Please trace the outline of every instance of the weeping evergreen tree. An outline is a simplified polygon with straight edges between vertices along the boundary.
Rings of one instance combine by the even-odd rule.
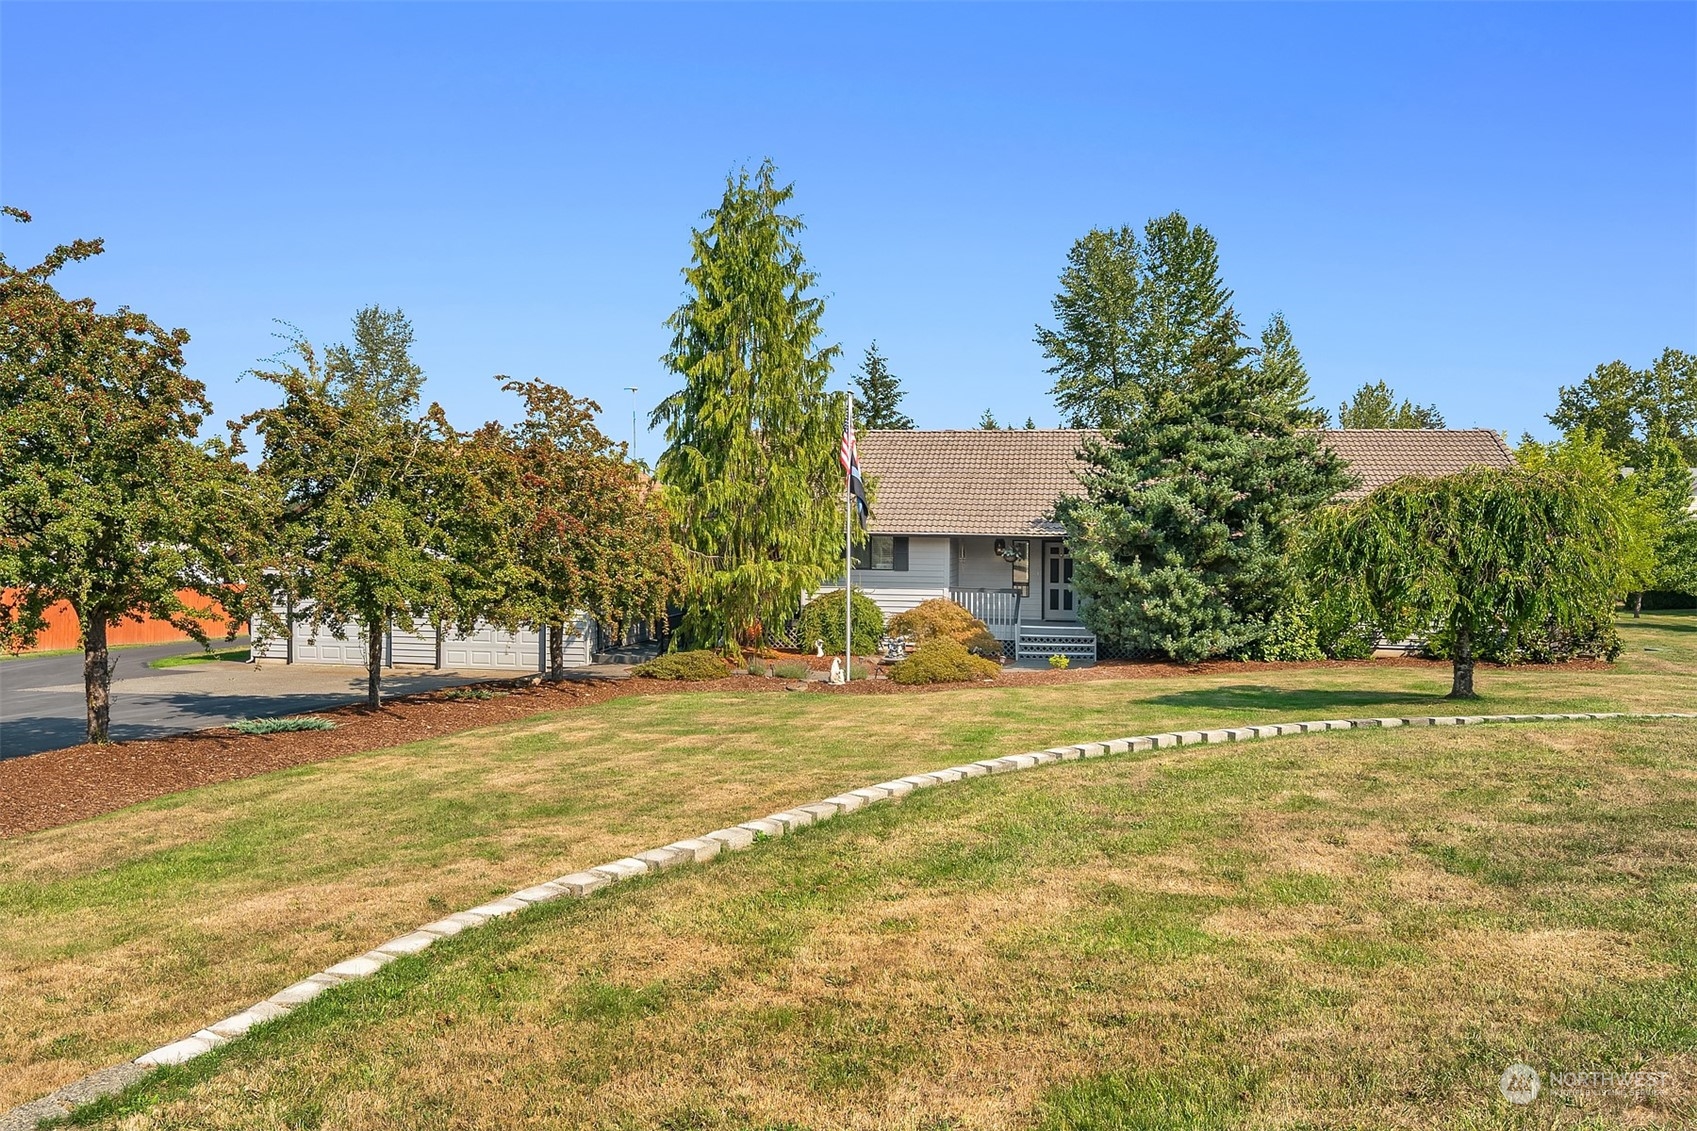
[[[660,404],[651,418],[668,442],[655,467],[673,510],[677,540],[689,559],[686,610],[677,640],[682,647],[720,647],[734,653],[795,613],[804,595],[835,574],[842,561],[842,475],[835,458],[842,413],[824,391],[838,347],[818,345],[824,300],[809,293],[815,282],[796,239],[804,224],[780,209],[793,197],[793,186],[779,186],[769,159],[752,175],[745,169],[728,179],[721,203],[692,235],[693,261],[684,271],[688,296],[667,323],[675,335],[663,362],[684,385]]]

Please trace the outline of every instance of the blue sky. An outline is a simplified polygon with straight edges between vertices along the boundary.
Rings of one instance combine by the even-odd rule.
[[[13,262],[73,236],[105,236],[108,254],[65,275],[65,289],[190,329],[190,371],[208,385],[219,421],[267,401],[270,388],[237,375],[274,350],[272,319],[289,319],[318,341],[338,340],[360,304],[400,305],[414,321],[428,392],[463,426],[510,414],[490,375],[540,376],[602,401],[611,433],[628,436],[632,384],[644,414],[674,384],[660,365],[693,223],[717,200],[727,171],[770,155],[796,187],[805,249],[827,295],[826,334],[845,348],[838,387],[874,336],[911,393],[906,406],[923,427],[970,427],[987,406],[1002,419],[1057,424],[1032,327],[1045,320],[1068,245],[1086,230],[1180,210],[1219,238],[1223,272],[1251,329],[1282,308],[1306,357],[1318,402],[1331,408],[1365,379],[1439,405],[1452,424],[1545,434],[1557,387],[1616,357],[1644,365],[1666,345],[1697,350],[1697,4],[1060,6],[42,5],[0,4],[0,195],[37,219],[0,232]],[[637,452],[652,460],[660,441],[644,434]]]

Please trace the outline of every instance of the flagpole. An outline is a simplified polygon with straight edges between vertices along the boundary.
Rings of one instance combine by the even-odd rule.
[[[845,468],[845,656],[844,678],[845,685],[852,683],[852,531],[854,500],[851,465]],[[845,391],[845,432],[852,434],[852,391]]]

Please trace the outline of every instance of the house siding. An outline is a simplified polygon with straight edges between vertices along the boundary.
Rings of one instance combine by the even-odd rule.
[[[468,637],[450,631],[442,643],[442,667],[450,668],[512,669],[522,671],[545,671],[547,656],[542,634],[532,629],[512,634],[480,622]],[[337,640],[325,629],[297,612],[293,631],[295,663],[337,664],[363,667],[365,660],[364,636],[355,625],[348,626],[346,642]],[[418,623],[411,631],[395,627],[386,640],[385,665],[437,667],[438,646],[436,629],[428,623]],[[566,667],[582,667],[593,663],[593,622],[584,614],[568,625],[563,658]],[[290,640],[280,637],[253,641],[255,659],[288,662]]]
[[[907,539],[908,553],[908,570],[855,570],[852,578],[854,587],[873,600],[888,617],[907,611],[928,599],[947,596],[950,577],[950,541],[948,537],[911,536]],[[841,578],[820,588],[822,592],[841,590]]]

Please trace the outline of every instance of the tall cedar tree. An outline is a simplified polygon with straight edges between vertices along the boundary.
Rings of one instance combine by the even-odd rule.
[[[907,394],[901,389],[899,379],[889,371],[887,359],[879,353],[876,340],[868,346],[860,369],[854,378],[857,390],[855,409],[857,429],[912,430],[916,425],[910,417],[899,411],[898,404]]]
[[[1297,584],[1291,553],[1296,522],[1346,489],[1351,481],[1336,457],[1322,449],[1297,413],[1304,398],[1291,365],[1258,365],[1234,311],[1216,274],[1213,241],[1198,229],[1188,234],[1162,229],[1166,307],[1181,311],[1211,310],[1205,323],[1185,330],[1186,353],[1163,365],[1133,418],[1084,446],[1083,496],[1064,498],[1056,506],[1073,548],[1082,619],[1107,641],[1132,650],[1190,662],[1243,649],[1264,635]]]
[[[1037,327],[1036,342],[1054,363],[1046,371],[1056,380],[1050,391],[1070,428],[1114,428],[1135,419],[1185,382],[1191,353],[1230,306],[1231,293],[1219,279],[1217,246],[1211,235],[1176,212],[1147,222],[1141,240],[1133,229],[1092,230],[1073,245],[1052,306],[1059,328]],[[1323,425],[1324,413],[1308,406],[1308,376],[1282,315],[1275,315],[1263,332],[1259,364],[1272,367],[1298,422]]]
[[[1359,614],[1390,639],[1434,629],[1450,642],[1453,698],[1474,698],[1475,656],[1484,644],[1495,640],[1510,648],[1528,633],[1582,625],[1607,616],[1621,580],[1621,564],[1615,552],[1624,534],[1604,483],[1552,466],[1511,469],[1478,469],[1435,479],[1406,478],[1380,488],[1359,502],[1328,510],[1319,517],[1312,547],[1318,587],[1330,593],[1353,595]]]
[[[1677,447],[1688,465],[1697,465],[1697,356],[1669,348],[1646,369],[1636,370],[1619,360],[1598,366],[1581,384],[1560,388],[1558,408],[1547,418],[1565,433],[1581,427],[1599,437],[1607,448],[1621,456],[1628,465],[1637,467],[1652,436],[1660,435]]]
[[[304,616],[343,640],[351,626],[363,633],[367,656],[367,703],[380,707],[384,643],[391,625],[409,629],[421,621],[466,620],[456,607],[455,556],[448,540],[448,511],[461,490],[445,458],[454,436],[436,405],[422,418],[416,415],[424,374],[411,358],[412,327],[402,313],[367,306],[353,318],[353,344],[328,347],[321,362],[312,344],[291,327],[277,368],[253,372],[282,389],[283,403],[242,418],[263,441],[262,473],[284,500],[273,548],[276,585],[298,619]]]
[[[1328,414],[1324,409],[1311,404],[1309,378],[1300,352],[1294,344],[1291,332],[1282,313],[1276,311],[1262,332],[1256,364],[1264,371],[1264,379],[1270,387],[1281,390],[1280,394],[1282,407],[1293,422],[1303,427],[1324,428],[1328,422]]]
[[[0,642],[27,648],[45,627],[48,609],[63,600],[78,617],[84,654],[87,741],[104,743],[109,738],[111,665],[106,642],[110,625],[147,616],[168,621],[203,644],[208,640],[199,618],[227,618],[230,636],[239,628],[246,599],[240,576],[250,551],[243,533],[264,526],[262,498],[229,444],[196,442],[199,427],[209,408],[203,385],[183,374],[186,330],[166,330],[129,308],[99,314],[92,298],[68,300],[53,285],[59,269],[102,253],[102,240],[78,241],[57,247],[34,267],[19,268],[0,257],[0,452],[0,585]],[[8,207],[6,215],[26,223],[29,214]]]
[[[483,532],[471,531],[454,542],[463,546],[488,537],[492,552],[478,557],[504,564],[498,571],[466,561],[479,576],[464,583],[483,586],[473,611],[502,627],[536,626],[547,630],[550,672],[557,678],[563,674],[565,637],[571,624],[585,614],[618,637],[630,626],[658,621],[681,587],[683,561],[670,540],[669,519],[655,486],[594,423],[600,406],[540,380],[504,380],[503,389],[518,394],[525,406],[524,419],[511,430],[489,423],[457,449],[467,464],[460,478],[482,497],[457,508],[456,522],[496,520]]]
[[[779,187],[769,159],[751,176],[746,169],[728,179],[721,203],[692,234],[693,260],[684,271],[689,296],[668,321],[675,338],[662,362],[685,383],[655,409],[651,424],[664,426],[667,445],[655,468],[674,513],[676,535],[689,560],[688,599],[678,638],[683,647],[721,647],[733,653],[794,616],[804,595],[818,589],[843,560],[842,477],[835,453],[844,421],[824,391],[838,347],[818,345],[824,300],[809,293],[816,280],[796,240],[804,224],[780,209],[793,197],[793,185]]]
[[[1399,404],[1394,391],[1385,382],[1363,383],[1348,402],[1339,405],[1338,427],[1348,429],[1442,429],[1446,426],[1444,418],[1435,405],[1420,406],[1406,399]]]

